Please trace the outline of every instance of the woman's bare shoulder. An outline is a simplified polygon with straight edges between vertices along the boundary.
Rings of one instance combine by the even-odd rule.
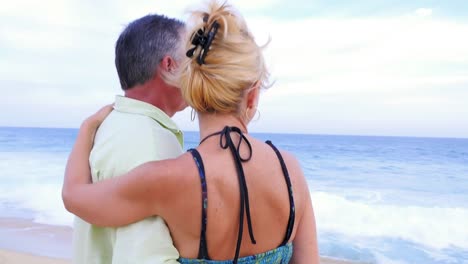
[[[290,175],[291,176],[293,177],[298,175],[299,176],[303,175],[300,163],[294,154],[285,150],[278,148],[277,148],[283,159]]]
[[[135,169],[135,175],[138,175],[141,184],[146,186],[149,200],[155,201],[156,210],[160,216],[164,216],[168,214],[173,214],[173,208],[192,195],[191,192],[196,188],[192,188],[199,182],[199,178],[194,176],[197,171],[196,165],[190,153],[185,153],[176,158],[157,161],[151,161],[146,163]]]
[[[195,164],[190,153],[185,153],[180,156],[176,158],[157,161],[151,161],[146,163],[141,166],[141,169],[146,171],[142,174],[147,174],[148,178],[148,183],[163,184],[165,189],[173,187],[171,184],[181,184],[185,182],[189,178],[191,173],[195,167]]]
[[[302,204],[303,199],[309,191],[307,182],[300,163],[294,154],[285,150],[278,149],[283,159],[287,169],[294,191],[294,195],[296,199],[299,204],[298,205]]]

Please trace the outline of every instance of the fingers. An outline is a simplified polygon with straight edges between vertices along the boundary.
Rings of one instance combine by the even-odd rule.
[[[91,129],[97,129],[105,119],[113,110],[113,104],[110,104],[103,107],[94,114],[88,117],[83,123],[83,124],[87,124],[90,128]]]
[[[95,119],[100,123],[102,123],[107,116],[113,111],[113,108],[114,104],[110,104],[103,107],[94,114]]]

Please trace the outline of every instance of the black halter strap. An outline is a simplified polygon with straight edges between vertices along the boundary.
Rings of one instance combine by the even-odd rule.
[[[213,136],[220,135],[220,139],[219,143],[221,148],[230,150],[234,160],[239,181],[240,197],[240,210],[238,239],[233,264],[236,264],[239,257],[240,249],[242,240],[244,219],[244,211],[246,212],[249,235],[252,243],[256,245],[256,241],[254,237],[250,212],[248,190],[243,169],[242,162],[246,162],[250,160],[252,156],[252,146],[242,131],[242,130],[237,127],[232,127],[226,126],[220,131],[209,135],[200,141],[200,145],[207,139]],[[248,148],[249,153],[247,157],[243,158],[240,153],[240,149],[242,142],[245,142]],[[239,141],[235,145],[231,137],[232,132],[239,134]]]
[[[280,163],[281,167],[285,180],[288,189],[288,193],[290,205],[290,212],[287,226],[284,240],[281,244],[281,246],[285,245],[290,239],[294,227],[295,219],[295,205],[294,201],[292,184],[290,178],[286,165],[282,156],[280,152],[273,143],[269,140],[265,142],[272,148],[277,156]]]

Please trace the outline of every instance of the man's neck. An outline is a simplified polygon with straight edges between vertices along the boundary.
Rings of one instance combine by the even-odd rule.
[[[158,108],[164,112],[170,117],[174,115],[176,111],[172,110],[172,108],[168,102],[170,102],[170,98],[167,98],[163,92],[158,93],[158,89],[151,89],[150,84],[144,84],[142,85],[138,85],[131,88],[125,91],[125,97],[137,100],[148,103]]]

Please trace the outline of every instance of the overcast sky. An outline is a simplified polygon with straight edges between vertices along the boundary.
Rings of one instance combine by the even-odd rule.
[[[324,0],[240,0],[231,2],[243,13],[259,44],[263,44],[270,36],[272,41],[265,52],[276,85],[261,94],[260,119],[251,125],[251,131],[329,134],[459,137],[468,137],[468,1],[392,0],[338,0],[334,1]],[[116,94],[121,93],[114,65],[114,43],[126,23],[149,13],[160,13],[183,19],[188,1],[176,0],[169,1],[155,0],[123,1],[57,0],[29,1],[2,1],[0,12],[0,86],[3,102],[0,106],[0,126],[55,127],[78,127],[83,119],[102,105],[112,102]],[[175,115],[175,119],[184,130],[197,130],[197,124],[190,121],[190,110]]]

